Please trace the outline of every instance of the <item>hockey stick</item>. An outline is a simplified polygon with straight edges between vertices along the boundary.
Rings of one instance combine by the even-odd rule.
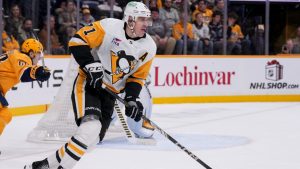
[[[123,130],[124,130],[127,140],[131,143],[136,143],[135,137],[134,137],[132,132],[130,130],[126,122],[124,117],[118,104],[116,100],[114,107],[116,111],[117,115],[118,118],[121,124]]]
[[[200,159],[194,154],[185,147],[182,145],[176,140],[162,129],[152,121],[143,115],[142,117],[145,121],[146,120],[150,121],[153,126],[165,137],[172,142],[182,150],[188,154],[188,155],[199,163],[204,167],[207,169],[213,169],[204,162]],[[105,84],[102,84],[102,88],[105,90],[113,96],[127,107],[131,106],[122,98],[115,93],[111,91],[111,90],[107,88]]]

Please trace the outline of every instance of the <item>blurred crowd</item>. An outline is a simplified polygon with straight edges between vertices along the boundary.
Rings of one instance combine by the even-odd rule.
[[[261,23],[252,24],[250,32],[248,22],[241,22],[239,10],[235,8],[228,8],[227,19],[227,27],[223,26],[224,20],[224,0],[188,0],[187,6],[187,10],[184,10],[184,0],[146,0],[144,1],[149,7],[152,14],[153,25],[149,27],[148,32],[154,40],[158,48],[157,54],[184,54],[184,39],[186,39],[187,48],[186,49],[187,54],[200,55],[205,54],[214,55],[223,54],[223,48],[224,40],[227,44],[227,54],[237,55],[264,54],[264,25]],[[2,52],[14,49],[19,49],[23,41],[28,38],[38,38],[46,49],[47,45],[48,37],[48,29],[50,27],[51,54],[70,54],[67,45],[70,38],[75,34],[78,27],[82,27],[88,25],[96,20],[111,17],[122,19],[123,10],[128,1],[124,0],[81,0],[78,10],[76,1],[70,0],[51,0],[51,10],[50,25],[48,28],[47,23],[48,19],[46,14],[47,8],[47,1],[19,0],[12,0],[10,1],[4,1],[3,10],[4,17],[2,38],[3,42]],[[289,39],[282,47],[282,53],[300,53],[300,28],[299,26],[296,37]],[[77,11],[79,11],[79,25],[77,22]],[[225,39],[223,37],[223,30],[227,30]]]

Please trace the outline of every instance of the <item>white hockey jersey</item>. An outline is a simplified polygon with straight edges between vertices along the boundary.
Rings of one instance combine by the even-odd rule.
[[[69,46],[77,46],[88,45],[92,49],[91,52],[95,60],[100,60],[102,64],[105,71],[103,81],[110,89],[117,93],[124,89],[126,82],[136,82],[144,86],[145,79],[147,78],[154,57],[156,53],[156,45],[152,38],[147,33],[145,37],[135,40],[131,39],[127,39],[124,28],[124,21],[118,19],[108,18],[98,21],[94,22],[92,25],[83,27],[76,34],[80,36],[75,36],[69,41]]]

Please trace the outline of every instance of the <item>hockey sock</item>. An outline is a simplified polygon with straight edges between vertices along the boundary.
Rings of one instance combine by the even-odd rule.
[[[101,128],[101,124],[99,120],[93,120],[92,118],[92,120],[82,123],[79,127],[76,133],[70,140],[70,141],[60,148],[57,152],[57,159],[60,163],[60,166],[66,169],[70,169],[74,167],[75,165],[81,158],[87,150],[88,146],[92,145],[94,141],[98,138],[99,132]]]
[[[56,157],[58,162],[60,162],[61,166],[63,166],[65,168],[73,168],[77,162],[78,161],[79,161],[86,151],[87,150],[87,146],[78,140],[74,137],[72,137],[70,141],[63,146],[58,150],[56,152]]]
[[[56,153],[48,157],[47,160],[49,164],[49,167],[52,168],[57,168],[59,166],[59,162],[57,158],[59,157],[60,158],[57,153],[59,152],[57,150]]]

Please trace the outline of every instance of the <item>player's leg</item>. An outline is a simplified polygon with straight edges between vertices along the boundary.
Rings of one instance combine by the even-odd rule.
[[[1,103],[3,102],[0,102],[0,136],[2,135],[3,131],[8,123],[10,122],[12,118],[12,114],[11,113],[7,107],[4,107]],[[0,153],[1,155],[1,150]],[[1,96],[1,92],[0,94]]]
[[[0,137],[6,125],[10,122],[12,118],[12,114],[7,107],[8,105],[8,103],[1,91],[0,92]]]
[[[3,107],[1,103],[0,104],[0,135],[2,135],[2,133],[7,124],[10,123],[10,122],[12,118],[12,114],[7,107]]]
[[[81,123],[73,137],[64,145],[59,149],[54,154],[43,160],[34,162],[30,165],[24,167],[26,168],[23,169],[48,169],[52,168],[67,169],[72,169],[85,153],[90,145],[98,138],[98,134],[100,129],[101,129],[101,124],[99,120],[99,116],[95,115],[86,115],[82,118]]]
[[[144,138],[151,138],[154,133],[154,128],[149,121],[141,120],[139,122],[135,122],[133,119],[129,118],[127,118],[128,125],[132,132],[133,131],[137,137]],[[144,110],[143,114],[148,118],[150,118],[152,113],[152,97],[150,92],[146,84],[142,89],[140,95],[139,95],[141,103],[143,104]]]
[[[73,108],[75,115],[75,121],[79,126],[76,132],[70,140],[53,154],[44,160],[40,161],[33,162],[32,165],[24,166],[31,169],[37,169],[60,168],[65,168],[69,169],[74,167],[87,150],[88,147],[95,142],[96,139],[98,139],[99,132],[101,129],[100,117],[101,115],[101,102],[99,96],[99,94],[93,91],[89,87],[85,85],[85,78],[79,75],[75,80],[72,93],[72,100]]]
[[[59,150],[57,150],[56,155],[57,160],[60,164],[61,167],[66,168],[73,168],[75,165],[81,158],[87,150],[89,146],[91,146],[98,138],[99,132],[101,129],[101,125],[100,120],[102,115],[101,108],[101,102],[100,98],[101,94],[96,91],[85,85],[84,77],[78,76],[74,85],[72,95],[72,99],[73,109],[75,114],[76,122],[79,126],[75,134],[68,143]]]
[[[101,103],[102,108],[101,106],[102,115],[100,119],[102,126],[99,136],[100,136],[100,141],[102,141],[109,127],[112,120],[112,115],[114,110],[114,106],[116,99],[110,94],[107,91],[103,90],[102,94],[101,92],[101,97],[100,97],[102,105]]]

